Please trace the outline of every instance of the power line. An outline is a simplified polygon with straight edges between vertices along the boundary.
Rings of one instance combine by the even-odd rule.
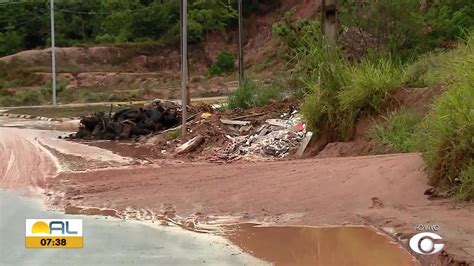
[[[39,15],[33,18],[22,22],[15,25],[9,25],[2,28],[0,30],[4,30],[10,28],[16,28],[22,25],[26,24],[30,22],[38,19],[42,17],[43,16],[45,15],[43,14],[41,15]]]

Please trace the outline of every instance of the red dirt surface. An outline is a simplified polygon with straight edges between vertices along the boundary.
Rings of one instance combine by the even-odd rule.
[[[30,134],[18,135],[16,129],[0,128],[0,163],[0,188],[26,188],[37,189],[44,186],[45,180],[55,175],[57,170],[56,165],[50,156],[50,154],[35,141],[35,136]]]
[[[474,233],[474,208],[471,203],[461,208],[446,201],[430,201],[423,194],[428,187],[421,157],[417,154],[400,154],[385,156],[317,159],[259,163],[220,165],[201,165],[163,166],[159,168],[144,168],[113,170],[101,170],[83,173],[65,173],[48,183],[48,188],[54,188],[65,194],[61,199],[53,199],[58,207],[74,205],[116,209],[124,215],[132,209],[141,212],[184,217],[195,219],[193,223],[204,223],[217,217],[233,217],[239,221],[287,224],[324,225],[367,224],[383,228],[393,228],[403,240],[414,234],[414,225],[420,223],[434,223],[441,227],[440,233],[448,243],[445,250],[459,261],[474,261]]]

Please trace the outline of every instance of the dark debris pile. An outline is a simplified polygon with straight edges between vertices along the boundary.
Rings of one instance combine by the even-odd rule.
[[[134,138],[167,129],[178,125],[181,121],[181,106],[169,101],[155,101],[147,106],[140,108],[128,108],[120,110],[113,114],[111,112],[107,115],[103,112],[96,112],[90,116],[84,117],[80,120],[81,125],[79,129],[75,134],[71,134],[68,138],[75,139],[91,139],[110,140]]]

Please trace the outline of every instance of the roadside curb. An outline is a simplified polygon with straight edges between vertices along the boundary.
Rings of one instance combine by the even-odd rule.
[[[11,118],[27,119],[32,120],[50,121],[63,122],[73,120],[78,118],[52,118],[40,116],[31,115],[21,114],[14,114],[6,112],[0,112],[0,116]]]

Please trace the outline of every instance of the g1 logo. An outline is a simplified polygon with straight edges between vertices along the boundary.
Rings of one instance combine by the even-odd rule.
[[[429,232],[423,232],[415,235],[410,239],[409,244],[410,248],[415,252],[419,254],[426,255],[430,255],[435,254],[439,252],[444,248],[444,244],[442,243],[437,243],[437,240],[442,240],[442,237],[435,233]]]

